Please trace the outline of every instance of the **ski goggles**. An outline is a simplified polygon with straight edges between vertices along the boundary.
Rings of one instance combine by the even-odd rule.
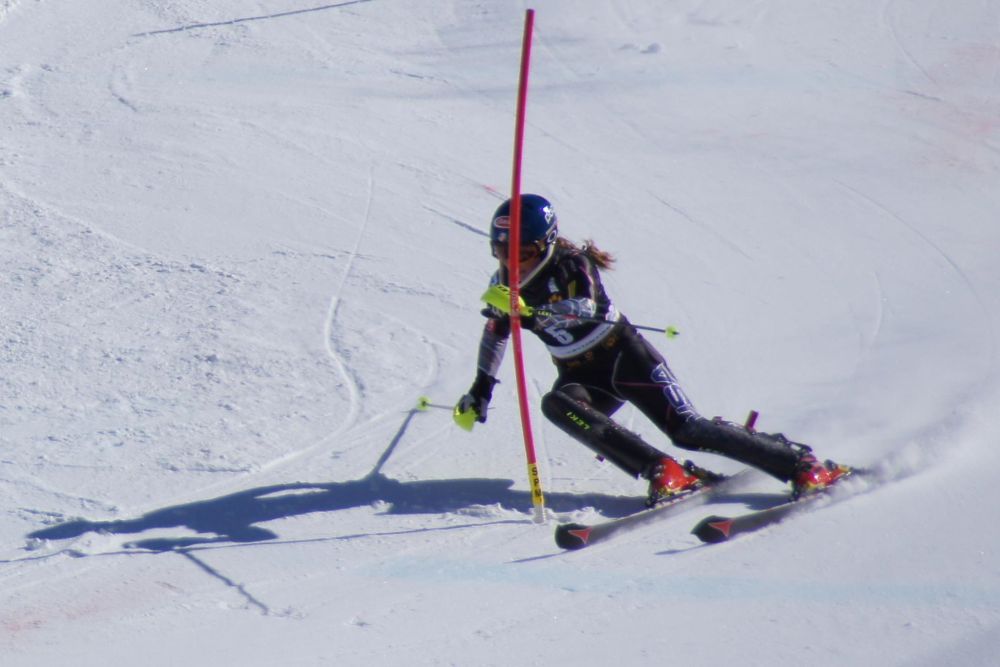
[[[521,245],[518,254],[519,262],[525,262],[538,257],[541,253],[541,249],[537,244],[533,244]],[[504,242],[491,242],[491,249],[493,257],[500,259],[507,259],[508,255],[508,244]]]

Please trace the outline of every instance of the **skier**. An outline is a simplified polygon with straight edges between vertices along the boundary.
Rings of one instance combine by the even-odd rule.
[[[626,401],[633,404],[680,448],[722,455],[755,467],[793,486],[794,494],[815,492],[851,471],[847,466],[819,462],[808,446],[790,441],[782,435],[757,432],[745,426],[700,416],[661,355],[615,307],[602,285],[600,271],[612,268],[613,257],[587,240],[581,248],[559,235],[556,214],[550,202],[540,195],[526,194],[521,197],[520,294],[521,326],[537,335],[546,345],[559,374],[552,388],[541,400],[543,414],[562,430],[632,476],[649,480],[648,505],[714,480],[716,476],[688,461],[681,463],[610,419]],[[487,410],[510,332],[510,301],[508,283],[508,242],[511,202],[507,199],[493,214],[490,230],[492,252],[500,264],[484,297],[486,321],[480,343],[477,374],[469,391],[460,398],[454,410],[455,421],[469,430],[475,422],[486,422]]]

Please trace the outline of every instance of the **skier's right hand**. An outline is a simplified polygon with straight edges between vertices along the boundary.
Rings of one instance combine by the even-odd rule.
[[[511,297],[510,288],[504,285],[497,284],[490,286],[480,299],[500,313],[511,316]],[[523,298],[519,294],[518,299],[518,310],[521,318],[531,318],[534,314],[534,309],[526,304]]]
[[[475,422],[486,423],[488,405],[492,397],[492,389],[498,381],[481,370],[477,374],[476,378],[469,391],[459,399],[453,412],[453,418],[457,425],[466,430],[471,431]]]

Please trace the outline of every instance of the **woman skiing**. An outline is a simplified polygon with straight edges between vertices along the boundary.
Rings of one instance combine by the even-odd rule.
[[[541,399],[542,413],[558,427],[630,475],[649,480],[649,505],[712,480],[713,475],[687,461],[682,464],[610,419],[626,401],[632,403],[680,448],[719,454],[757,468],[792,485],[794,494],[808,493],[829,485],[851,470],[845,466],[818,462],[810,447],[729,422],[707,419],[698,414],[659,352],[619,313],[603,287],[599,271],[612,268],[613,257],[588,241],[581,248],[559,236],[556,214],[548,199],[527,193],[521,197],[520,269],[521,325],[544,341],[559,372],[551,391]],[[454,411],[456,422],[470,426],[475,421],[484,422],[510,331],[507,259],[511,201],[507,200],[495,212],[490,226],[491,249],[500,264],[484,297],[486,321],[480,343],[476,378],[468,392],[459,399]]]

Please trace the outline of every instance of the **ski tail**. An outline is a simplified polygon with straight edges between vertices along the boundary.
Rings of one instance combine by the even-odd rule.
[[[588,546],[594,527],[576,523],[571,523],[558,526],[555,533],[555,539],[557,546],[563,549],[570,550],[577,550]]]

